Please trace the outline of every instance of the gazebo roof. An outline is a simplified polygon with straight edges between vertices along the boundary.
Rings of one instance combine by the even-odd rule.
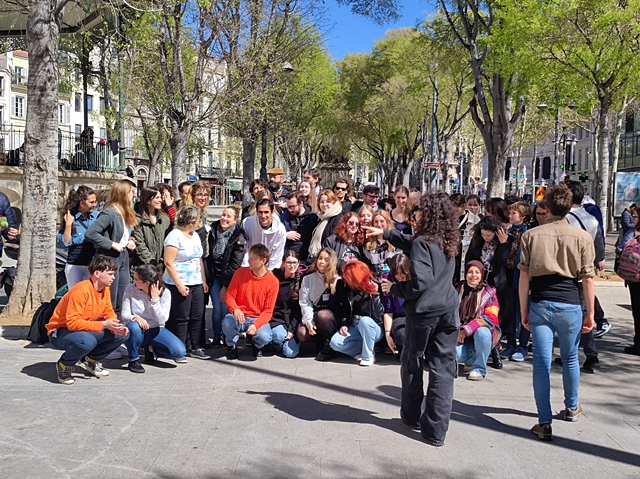
[[[60,31],[61,34],[69,34],[81,31],[89,31],[105,21],[103,12],[90,7],[91,2],[84,0],[72,0],[64,7],[63,19]],[[18,37],[26,35],[27,14],[26,10],[21,10],[12,2],[0,0],[0,37]]]

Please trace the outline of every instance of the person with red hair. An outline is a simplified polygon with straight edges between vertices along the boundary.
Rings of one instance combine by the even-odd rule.
[[[339,264],[340,272],[346,264],[352,261],[360,260],[362,255],[360,247],[364,244],[365,238],[365,234],[361,227],[357,213],[350,212],[345,214],[335,228],[332,235],[327,238],[323,243],[323,247],[328,247],[332,249],[336,252]]]
[[[360,366],[371,366],[375,363],[374,344],[382,338],[382,329],[384,309],[378,293],[378,285],[375,281],[373,274],[365,263],[357,260],[344,265],[342,272],[342,311],[341,326],[338,332],[333,335],[330,344],[332,349],[355,358],[360,357]]]

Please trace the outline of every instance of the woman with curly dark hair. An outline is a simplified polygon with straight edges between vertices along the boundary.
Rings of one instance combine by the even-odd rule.
[[[453,383],[457,372],[456,349],[459,326],[458,304],[459,298],[451,282],[460,241],[456,211],[447,194],[426,194],[421,198],[420,208],[422,214],[417,224],[416,234],[411,244],[411,277],[408,281],[392,283],[386,279],[382,280],[382,291],[404,299],[404,308],[406,315],[406,343],[401,355],[401,378],[402,382],[401,419],[404,424],[413,428],[420,428],[422,436],[427,443],[434,446],[442,446],[448,429],[453,397]],[[425,359],[428,365],[429,377],[426,398],[423,389],[423,370]],[[369,235],[377,232],[371,229]],[[424,412],[420,411],[424,404]]]
[[[329,247],[335,251],[337,255],[339,263],[339,271],[345,265],[350,262],[362,259],[361,248],[365,240],[365,234],[360,225],[360,221],[357,214],[353,212],[350,212],[345,214],[335,228],[334,233],[324,241],[323,247]]]

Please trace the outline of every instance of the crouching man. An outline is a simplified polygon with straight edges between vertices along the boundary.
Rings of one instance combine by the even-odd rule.
[[[58,382],[71,385],[74,381],[72,374],[76,364],[97,377],[109,376],[109,372],[103,368],[100,362],[126,340],[128,329],[119,322],[112,306],[109,286],[113,283],[117,266],[112,259],[103,255],[97,255],[88,266],[90,278],[80,282],[70,289],[57,305],[49,322],[46,326],[51,343],[54,348],[65,351],[56,364]]]
[[[238,269],[232,279],[226,293],[226,303],[230,313],[223,318],[222,329],[227,345],[227,359],[237,359],[238,355],[236,345],[240,332],[244,332],[248,335],[253,337],[253,357],[259,357],[263,347],[271,342],[271,330],[269,323],[272,316],[279,290],[279,283],[276,277],[265,267],[270,258],[270,252],[264,244],[255,244],[250,248],[248,253],[249,267]]]

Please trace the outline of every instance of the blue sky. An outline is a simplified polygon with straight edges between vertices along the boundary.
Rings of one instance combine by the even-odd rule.
[[[420,20],[424,20],[434,9],[435,2],[431,0],[401,0],[402,5],[400,13],[401,17],[397,22],[383,25],[378,25],[366,18],[351,13],[350,7],[340,5],[334,0],[325,0],[324,6],[327,10],[326,22],[331,23],[335,22],[335,26],[327,35],[327,45],[334,60],[342,59],[347,52],[354,53],[369,52],[375,40],[384,37],[386,31],[395,28],[415,26]]]

